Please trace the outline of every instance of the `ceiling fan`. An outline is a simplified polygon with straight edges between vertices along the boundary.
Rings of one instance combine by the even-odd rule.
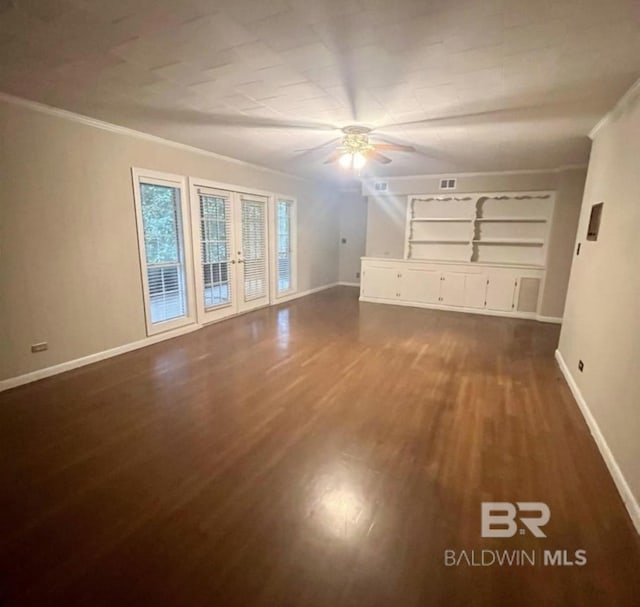
[[[369,159],[385,164],[392,162],[391,158],[380,153],[380,151],[391,151],[416,152],[415,148],[411,146],[392,143],[373,143],[368,139],[372,129],[362,126],[352,125],[341,128],[344,135],[341,143],[337,148],[327,159],[323,164],[330,164],[337,161],[344,169],[352,169],[359,173]]]

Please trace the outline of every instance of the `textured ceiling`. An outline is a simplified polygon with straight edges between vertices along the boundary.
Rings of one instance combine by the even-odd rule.
[[[325,177],[339,173],[338,167],[321,165],[332,147],[323,145],[340,136],[335,127],[359,122],[376,128],[374,139],[413,144],[418,153],[392,153],[391,165],[371,167],[376,174],[394,175],[464,171],[535,169],[587,162],[589,146],[587,132],[640,75],[640,0],[229,0],[0,0],[0,87],[2,91],[259,164],[299,174]]]

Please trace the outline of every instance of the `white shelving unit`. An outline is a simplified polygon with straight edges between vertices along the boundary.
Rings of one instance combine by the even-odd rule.
[[[544,268],[546,260],[547,242],[554,205],[554,192],[544,192],[482,193],[470,194],[418,195],[409,197],[406,230],[405,259],[432,261],[449,261],[474,263],[517,264]]]
[[[410,221],[417,222],[470,222],[475,220],[468,218],[414,218]]]
[[[546,218],[536,217],[494,217],[490,218],[476,218],[475,221],[478,222],[522,222],[541,223],[545,223],[548,221]]]
[[[408,242],[415,244],[425,244],[440,243],[444,244],[451,243],[468,243],[471,241],[467,239],[413,239]]]
[[[474,239],[473,242],[480,244],[506,245],[517,246],[544,246],[544,240],[540,239],[528,239],[506,238],[501,239],[493,238],[487,238],[485,239]]]

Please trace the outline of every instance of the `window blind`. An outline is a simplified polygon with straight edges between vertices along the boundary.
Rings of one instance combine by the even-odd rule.
[[[229,268],[232,254],[231,245],[231,199],[227,196],[207,194],[200,190],[199,197],[201,244],[201,269],[203,277],[204,293],[204,305],[207,309],[232,303],[232,273]]]
[[[246,302],[266,296],[267,291],[266,270],[266,202],[259,202],[242,198],[241,202],[242,214],[242,252],[244,263],[243,275],[244,285],[244,298]]]

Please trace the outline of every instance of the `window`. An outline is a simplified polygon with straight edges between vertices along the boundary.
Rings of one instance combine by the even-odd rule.
[[[148,335],[182,326],[193,321],[191,310],[192,294],[185,252],[186,243],[183,218],[185,214],[185,181],[180,177],[133,169],[142,276]]]
[[[276,296],[280,296],[295,290],[295,242],[296,238],[295,229],[295,201],[290,199],[277,198],[275,217],[276,252],[275,285]]]

